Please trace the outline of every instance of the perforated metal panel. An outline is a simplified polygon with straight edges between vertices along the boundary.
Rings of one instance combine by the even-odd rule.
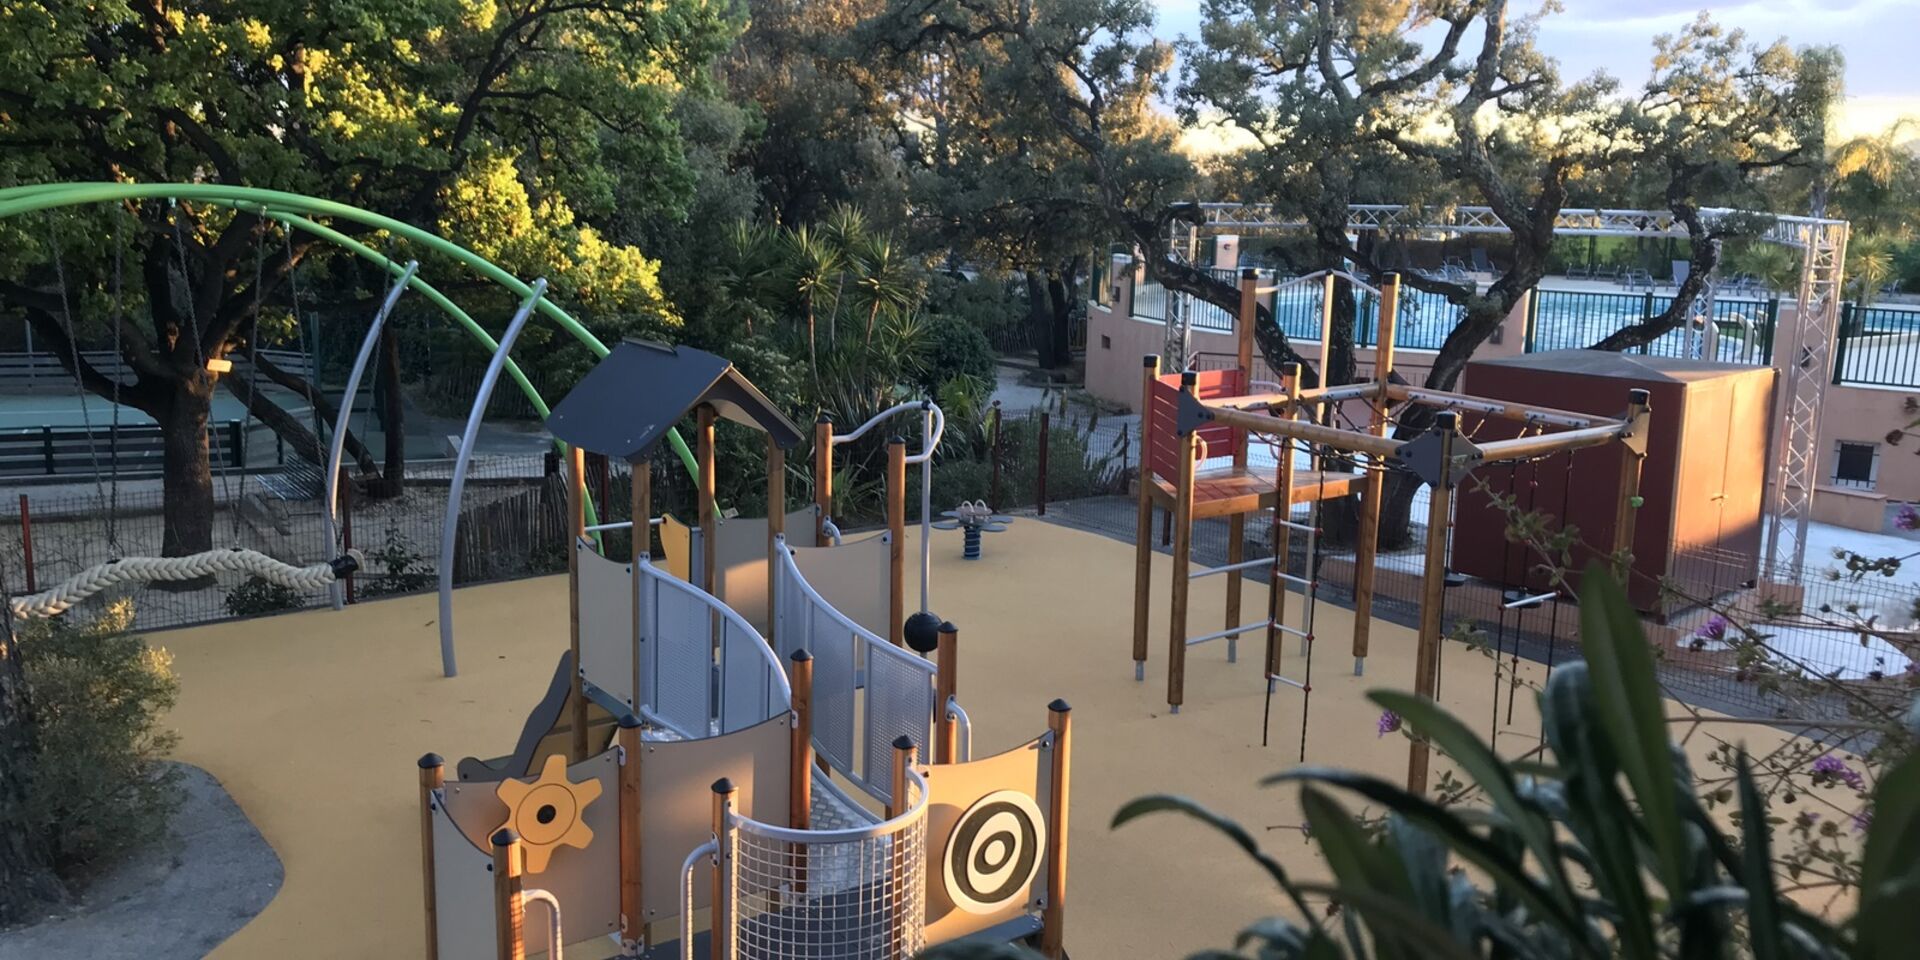
[[[772,714],[770,707],[770,691],[776,688],[770,670],[771,662],[764,652],[765,640],[729,621],[723,629],[719,716],[721,733],[742,729],[768,719]]]
[[[696,738],[707,735],[712,717],[712,618],[709,609],[692,589],[676,580],[656,579],[657,588],[657,633],[651,638],[654,684],[653,713],[683,733]]]
[[[855,717],[855,636],[825,610],[815,609],[809,612],[811,652],[813,656],[813,719],[816,747],[834,768],[850,775],[853,769]]]
[[[911,738],[917,748],[917,757],[922,763],[927,759],[926,747],[930,737],[935,696],[933,664],[911,653],[887,644],[868,644],[867,653],[866,724],[861,778],[870,793],[884,800],[891,801],[892,742],[903,733]]]

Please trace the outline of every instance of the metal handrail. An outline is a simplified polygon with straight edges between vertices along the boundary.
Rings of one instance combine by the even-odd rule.
[[[928,809],[929,795],[926,782],[919,772],[909,767],[905,773],[916,794],[913,806],[893,818],[865,827],[843,828],[828,830],[808,830],[777,826],[760,822],[737,812],[730,814],[730,823],[735,827],[765,838],[795,844],[825,844],[853,842],[893,835],[911,827],[923,819]]]
[[[683,862],[681,873],[680,896],[680,955],[683,960],[695,960],[691,920],[694,911],[693,873],[702,857],[717,858],[719,850],[718,838],[712,838],[692,850]]]
[[[945,420],[943,411],[929,399],[898,404],[877,414],[851,433],[832,436],[832,446],[854,441],[885,420],[902,413],[919,412],[923,415],[923,444],[920,453],[905,457],[905,463],[921,465],[920,611],[926,613],[930,607],[931,534],[932,530],[931,492],[932,480],[931,474],[932,458],[944,434]]]
[[[970,717],[954,696],[950,696],[946,705],[947,717],[955,722],[958,742],[956,746],[956,762],[968,762],[971,758],[971,744],[972,730]]]
[[[562,930],[561,908],[557,899],[549,890],[535,888],[522,890],[523,910],[526,903],[537,902],[543,903],[548,907],[550,916],[548,957],[552,960],[563,960],[564,940]]]

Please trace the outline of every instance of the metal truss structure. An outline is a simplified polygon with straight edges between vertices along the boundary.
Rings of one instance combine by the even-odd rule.
[[[1760,240],[1801,250],[1803,262],[1791,326],[1776,338],[1772,361],[1780,376],[1781,414],[1784,419],[1778,466],[1769,495],[1769,537],[1765,577],[1797,577],[1803,568],[1814,492],[1819,479],[1818,426],[1825,386],[1832,380],[1833,345],[1838,330],[1849,225],[1846,221],[1708,207],[1699,212],[1707,224],[1735,217],[1754,219]],[[1504,234],[1511,232],[1490,207],[1357,204],[1348,207],[1347,229],[1413,236]],[[1200,215],[1197,221],[1177,222],[1168,246],[1178,255],[1184,247],[1190,260],[1200,235],[1268,236],[1304,230],[1308,225],[1295,215],[1265,204],[1205,202],[1194,204]],[[1599,208],[1567,209],[1558,212],[1553,229],[1557,235],[1688,238],[1686,227],[1671,211]],[[1707,323],[1698,348],[1701,356],[1714,357],[1713,326]],[[1707,315],[1711,315],[1717,277],[1709,277],[1704,295]],[[1170,323],[1169,355],[1175,328],[1184,343],[1186,323]],[[1689,355],[1695,349],[1689,334]]]

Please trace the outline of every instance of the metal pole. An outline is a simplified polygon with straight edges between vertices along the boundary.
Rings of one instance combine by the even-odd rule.
[[[543,278],[535,281],[530,294],[522,303],[503,334],[483,377],[464,430],[449,488],[439,564],[439,627],[444,676],[451,677],[457,673],[453,633],[452,602],[452,580],[461,497],[485,409],[508,358],[511,349],[546,290],[547,281]]]
[[[935,438],[934,429],[934,416],[931,402],[923,402],[923,449],[922,453],[920,503],[921,510],[920,527],[920,613],[930,612],[931,526],[931,499],[932,465]]]
[[[344,393],[331,436],[325,475],[328,485],[325,501],[327,511],[323,518],[323,532],[329,553],[335,548],[335,514],[345,440],[361,379],[378,341],[387,319],[418,269],[418,261],[409,261],[391,288],[372,321],[347,378]],[[341,585],[337,583],[329,589],[334,609],[341,609],[344,602],[344,593]]]

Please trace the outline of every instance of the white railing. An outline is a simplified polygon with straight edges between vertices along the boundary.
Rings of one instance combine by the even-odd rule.
[[[734,929],[730,937],[713,937],[734,947],[730,960],[772,960],[804,956],[829,960],[894,960],[914,956],[925,947],[926,833],[928,790],[919,772],[909,769],[906,776],[912,805],[896,817],[869,826],[830,830],[801,830],[771,825],[734,812],[717,850]]]
[[[816,748],[828,764],[880,799],[888,799],[890,742],[904,734],[913,740],[923,761],[931,735],[936,701],[934,664],[864,628],[829,604],[805,579],[783,537],[776,538],[775,631],[783,658],[803,648],[813,656],[813,734]],[[865,749],[856,751],[856,730]]]

